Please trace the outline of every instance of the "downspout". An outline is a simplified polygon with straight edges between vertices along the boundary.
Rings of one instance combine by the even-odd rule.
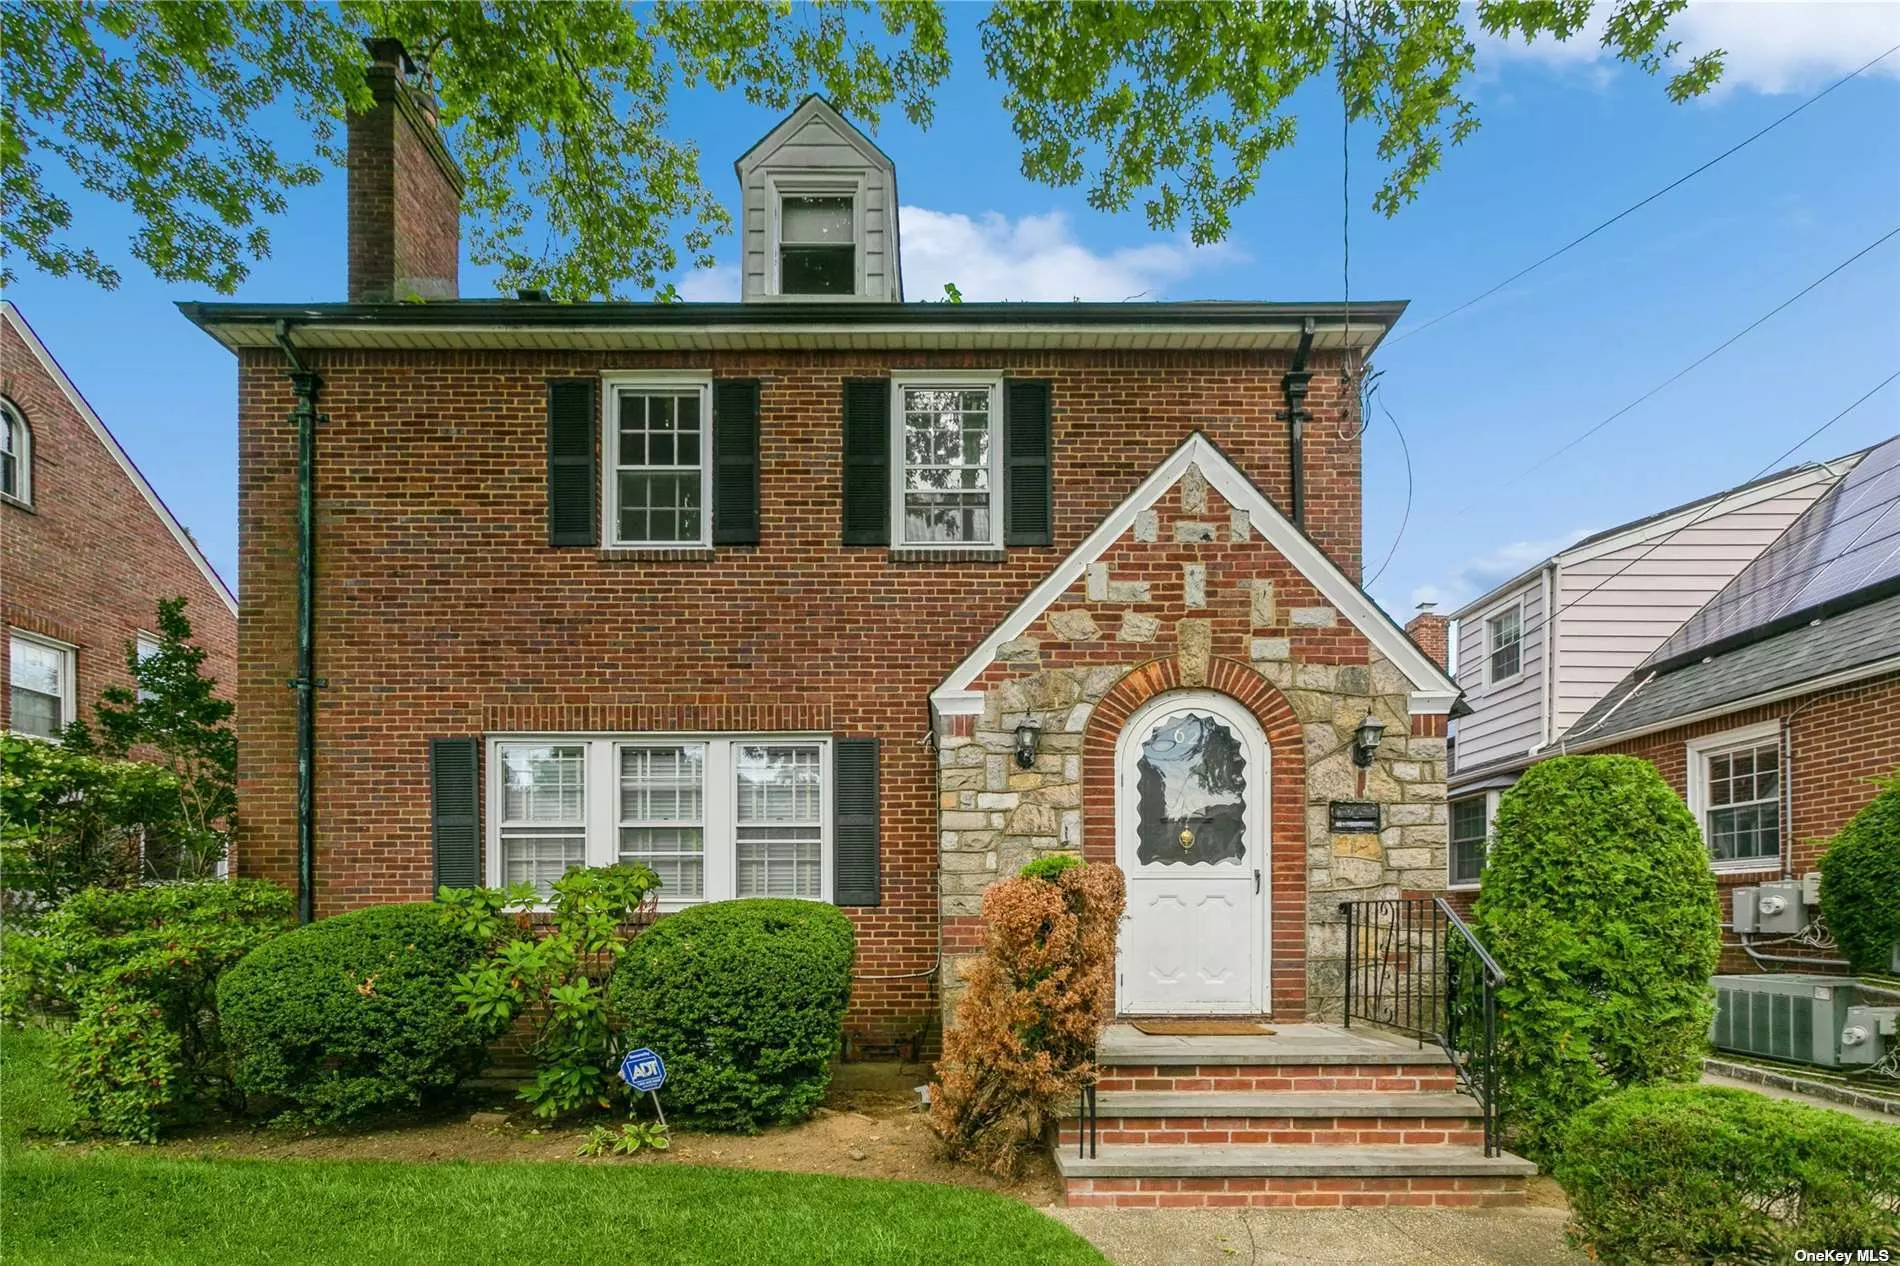
[[[296,676],[286,684],[297,693],[297,778],[298,915],[302,923],[314,920],[315,847],[314,834],[314,690],[326,684],[314,676],[314,469],[317,421],[316,400],[322,384],[319,376],[305,365],[290,339],[291,323],[281,319],[276,323],[275,340],[290,367],[288,374],[296,400],[290,415],[298,427],[298,642]]]
[[[1304,504],[1303,439],[1304,424],[1311,416],[1305,406],[1313,373],[1306,367],[1316,329],[1315,318],[1306,317],[1290,370],[1281,378],[1286,407],[1279,416],[1289,423],[1289,471],[1290,483],[1289,516],[1296,526],[1305,529]]]

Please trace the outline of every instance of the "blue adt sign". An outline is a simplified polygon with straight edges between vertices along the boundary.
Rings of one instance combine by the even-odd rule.
[[[637,1092],[653,1092],[662,1087],[666,1079],[666,1070],[661,1057],[650,1048],[639,1048],[626,1054],[621,1063],[619,1072],[622,1079]]]

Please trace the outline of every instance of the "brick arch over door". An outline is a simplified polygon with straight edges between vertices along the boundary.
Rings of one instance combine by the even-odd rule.
[[[1084,731],[1082,752],[1083,854],[1091,862],[1116,861],[1116,746],[1123,727],[1142,705],[1163,693],[1180,690],[1209,690],[1229,696],[1246,708],[1259,723],[1270,749],[1270,835],[1271,1007],[1276,1020],[1303,1020],[1306,1007],[1307,871],[1305,742],[1302,729],[1289,704],[1275,687],[1243,663],[1216,657],[1211,659],[1204,684],[1183,680],[1177,659],[1156,659],[1131,670],[1096,704]]]

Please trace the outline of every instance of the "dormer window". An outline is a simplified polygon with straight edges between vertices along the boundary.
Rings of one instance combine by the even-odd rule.
[[[782,197],[779,220],[779,293],[783,295],[851,295],[857,292],[857,256],[855,198],[848,194],[787,194]]]

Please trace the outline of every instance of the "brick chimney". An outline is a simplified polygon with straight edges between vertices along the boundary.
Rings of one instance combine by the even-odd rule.
[[[1448,669],[1448,620],[1431,609],[1435,603],[1421,603],[1419,613],[1403,627],[1405,632],[1441,669]]]
[[[416,69],[399,40],[380,38],[364,41],[371,58],[366,74],[375,105],[348,118],[348,301],[355,303],[458,297],[459,204],[465,182],[437,130],[435,101],[424,85],[410,81]]]

